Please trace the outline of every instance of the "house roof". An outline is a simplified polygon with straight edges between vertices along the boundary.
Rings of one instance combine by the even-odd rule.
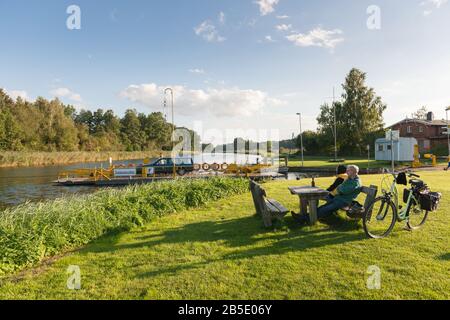
[[[409,119],[407,118],[392,125],[388,128],[391,128],[399,124],[406,123],[419,123],[424,125],[433,126],[445,126],[449,124],[450,124],[450,120],[448,123],[446,120],[432,120],[432,121],[420,119]]]

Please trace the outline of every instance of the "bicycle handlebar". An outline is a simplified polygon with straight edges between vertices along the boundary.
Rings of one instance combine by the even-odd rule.
[[[403,170],[405,171],[396,172],[392,173],[391,171],[391,174],[395,177],[399,176],[397,175],[401,173],[402,173],[402,172],[407,174],[410,177],[420,178],[420,176],[411,172],[410,170]]]

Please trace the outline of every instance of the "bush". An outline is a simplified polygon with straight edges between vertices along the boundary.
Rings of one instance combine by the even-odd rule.
[[[98,192],[91,195],[67,197],[41,203],[28,203],[0,212],[0,274],[11,273],[32,266],[46,258],[61,252],[81,246],[106,234],[121,231],[126,231],[145,224],[158,217],[179,211],[202,206],[210,201],[245,192],[248,187],[248,181],[244,179],[213,178],[204,180],[185,180],[157,183],[120,189],[111,189]]]
[[[439,144],[435,146],[430,150],[431,155],[432,154],[433,154],[437,156],[447,156],[448,154],[448,148],[447,144]]]

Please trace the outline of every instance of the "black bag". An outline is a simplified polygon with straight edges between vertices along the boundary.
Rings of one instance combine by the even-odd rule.
[[[400,185],[404,185],[407,186],[407,182],[408,182],[407,178],[406,173],[402,172],[403,173],[399,173],[396,179],[396,183]]]
[[[410,191],[409,189],[404,189],[403,196],[403,202],[406,203],[407,203],[408,199],[409,199]]]
[[[352,219],[362,219],[364,215],[365,209],[363,205],[356,201],[353,201],[351,205],[349,206],[349,210],[346,211],[348,217]]]
[[[437,211],[439,206],[440,201],[442,197],[442,194],[437,192],[423,192],[419,194],[419,199],[420,205],[422,210],[425,210],[430,212]]]

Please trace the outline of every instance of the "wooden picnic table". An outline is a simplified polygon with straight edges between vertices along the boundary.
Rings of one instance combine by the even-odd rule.
[[[318,219],[317,216],[317,211],[319,200],[325,199],[329,194],[329,192],[323,189],[315,187],[305,186],[303,187],[289,187],[291,194],[299,196],[300,202],[300,214],[308,214],[307,209],[308,203],[310,209],[309,216],[311,225],[315,225]]]

